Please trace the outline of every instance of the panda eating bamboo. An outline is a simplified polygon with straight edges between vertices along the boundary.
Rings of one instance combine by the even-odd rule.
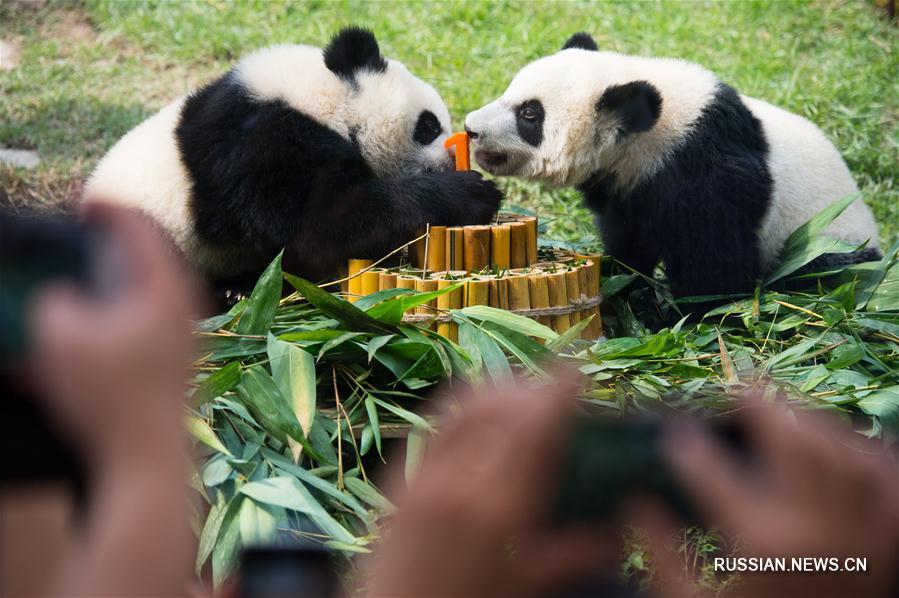
[[[499,99],[467,115],[465,123],[478,164],[492,174],[517,176],[580,189],[589,208],[596,213],[606,252],[646,275],[662,260],[675,297],[711,295],[749,291],[759,279],[774,268],[787,237],[812,216],[839,199],[859,191],[838,151],[810,121],[764,102],[741,95],[701,66],[680,60],[638,57],[599,51],[591,36],[581,33],[571,37],[560,52],[525,65]],[[871,211],[858,199],[824,233],[864,248],[851,253],[821,256],[816,266],[830,266],[880,258],[876,226]]]
[[[450,130],[450,114],[438,93],[396,61],[385,59],[372,32],[350,27],[339,32],[324,50],[306,45],[279,45],[251,53],[219,79],[172,103],[125,135],[103,158],[85,185],[84,201],[115,201],[139,209],[155,220],[196,269],[218,287],[245,290],[284,246],[286,270],[315,280],[331,277],[349,257],[378,257],[416,236],[427,223],[456,226],[489,222],[502,197],[495,184],[474,172],[454,172],[452,157],[443,146]]]

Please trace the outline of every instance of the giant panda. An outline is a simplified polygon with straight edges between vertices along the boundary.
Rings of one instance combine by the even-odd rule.
[[[332,276],[349,257],[379,257],[412,238],[427,224],[463,225],[489,222],[502,197],[495,184],[475,172],[454,172],[452,157],[442,146],[450,131],[450,114],[438,93],[399,63],[382,57],[375,35],[365,29],[347,28],[336,34],[324,50],[306,45],[280,45],[252,52],[219,79],[171,103],[125,135],[98,164],[86,184],[83,201],[119,202],[149,214],[170,237],[192,265],[221,291],[231,286],[244,290],[285,245],[285,269],[314,280]]]
[[[516,176],[577,188],[596,216],[606,252],[646,275],[662,260],[675,297],[727,294],[747,291],[776,265],[787,236],[833,201],[858,192],[856,184],[836,149],[813,123],[765,102],[741,95],[706,69],[687,61],[633,56],[599,51],[589,34],[572,35],[561,51],[526,65],[499,99],[467,115],[465,122],[477,162],[491,174]],[[824,232],[865,248],[848,254],[822,257],[821,262],[858,261],[880,258],[876,225],[869,208],[857,200]]]

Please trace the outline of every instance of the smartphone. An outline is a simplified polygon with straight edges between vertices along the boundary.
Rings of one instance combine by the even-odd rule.
[[[239,578],[237,595],[241,598],[325,598],[338,596],[338,582],[333,554],[321,545],[309,543],[299,545],[244,548],[241,554]]]
[[[0,437],[0,454],[17,455],[0,466],[0,487],[57,479],[72,481],[77,491],[84,486],[84,469],[80,458],[64,436],[57,431],[34,394],[27,372],[40,373],[40,364],[29,364],[27,358],[29,349],[28,312],[32,299],[41,287],[53,281],[64,281],[76,285],[95,296],[110,294],[121,271],[116,265],[122,258],[112,250],[110,239],[102,232],[63,217],[24,216],[0,210],[0,419],[4,424],[4,432]]]
[[[555,518],[561,523],[605,522],[616,519],[626,500],[639,495],[661,500],[685,522],[702,524],[700,514],[687,497],[663,456],[661,444],[666,428],[671,423],[661,418],[640,417],[616,419],[584,416],[577,419],[569,439],[563,465],[563,475],[555,504]],[[740,425],[733,418],[721,418],[714,422],[696,422],[708,428],[729,449],[740,455],[746,452],[746,442]]]
[[[109,238],[102,231],[80,224],[69,218],[57,217],[24,216],[0,212],[0,302],[0,363],[7,364],[24,356],[28,348],[27,320],[30,301],[38,289],[51,281],[62,281],[75,284],[91,294],[110,293],[113,277],[117,275]]]

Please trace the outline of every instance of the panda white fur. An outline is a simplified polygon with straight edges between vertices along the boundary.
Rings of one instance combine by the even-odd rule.
[[[638,57],[598,51],[594,41],[584,33],[574,35],[560,52],[524,66],[500,98],[468,115],[465,122],[479,164],[492,174],[517,176],[578,188],[597,217],[606,252],[646,274],[663,260],[675,296],[708,295],[745,291],[774,267],[786,238],[799,226],[832,202],[858,191],[855,183],[836,149],[811,122],[762,101],[741,96],[706,69],[682,60]],[[879,258],[877,228],[869,208],[858,199],[824,232],[866,248],[846,255],[822,257],[821,263]]]
[[[373,33],[351,27],[336,35],[325,50],[303,45],[282,45],[259,50],[240,60],[232,70],[196,92],[176,100],[124,136],[101,161],[86,184],[84,201],[118,201],[148,213],[171,237],[190,262],[213,282],[226,287],[244,278],[249,283],[285,245],[285,269],[313,279],[328,277],[349,257],[380,257],[429,223],[455,225],[486,223],[497,209],[501,196],[495,185],[474,172],[456,173],[443,143],[450,131],[450,114],[438,93],[399,63],[382,57]]]

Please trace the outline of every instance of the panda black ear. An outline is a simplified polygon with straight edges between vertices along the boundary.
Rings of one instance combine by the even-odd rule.
[[[598,46],[591,36],[586,31],[573,34],[564,45],[562,49],[564,50],[574,48],[594,51],[598,51]]]
[[[381,55],[378,43],[373,33],[366,29],[355,27],[350,27],[342,30],[332,38],[329,44],[324,50],[324,59],[326,67],[338,76],[352,80],[356,72],[363,70],[378,72],[384,72],[387,68],[387,63]]]
[[[662,97],[657,88],[647,81],[634,81],[626,84],[610,86],[605,91],[595,106],[598,112],[611,112],[618,116],[622,133],[629,134],[647,131],[653,127],[661,114],[662,106]]]

